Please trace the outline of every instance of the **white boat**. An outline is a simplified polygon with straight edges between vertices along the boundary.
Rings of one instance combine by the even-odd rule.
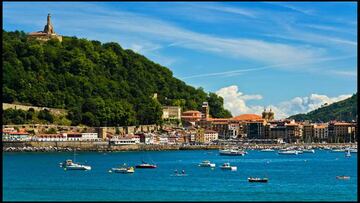
[[[229,149],[225,149],[223,150],[219,150],[219,154],[221,155],[228,156],[243,156],[247,153],[241,150]]]
[[[91,166],[89,166],[78,164],[71,161],[73,160],[66,160],[65,162],[60,164],[60,167],[63,167],[65,171],[66,170],[91,170]]]
[[[62,163],[60,163],[60,167],[64,168],[64,170],[91,170],[91,166],[84,165],[77,163],[75,163],[76,153],[74,149],[74,161],[73,161],[69,159],[67,160]]]
[[[221,169],[226,170],[236,171],[237,169],[237,167],[235,166],[230,166],[230,163],[225,163],[221,166],[220,167]]]
[[[357,149],[350,149],[350,152],[353,153],[357,153]]]
[[[336,179],[347,180],[351,179],[350,178],[350,176],[336,176]]]
[[[135,169],[134,171],[134,167],[126,167],[126,165],[122,166],[124,167],[115,168],[111,168],[113,169],[109,170],[109,172],[119,173],[123,173],[125,174],[130,173],[134,173]]]
[[[350,149],[347,149],[347,151],[345,155],[345,157],[351,157],[351,154]]]
[[[206,160],[204,161],[203,161],[198,165],[201,167],[215,167],[216,165],[215,164],[210,162],[211,161]]]
[[[301,151],[304,153],[315,153],[315,150],[313,149],[305,149]]]
[[[259,151],[263,152],[274,152],[275,150],[269,148],[267,149],[263,149]]]
[[[298,151],[296,150],[281,150],[277,152],[279,153],[277,154],[286,155],[298,155]]]

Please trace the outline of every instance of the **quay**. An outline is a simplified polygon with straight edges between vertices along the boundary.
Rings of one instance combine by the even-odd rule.
[[[148,144],[116,145],[112,145],[108,142],[100,141],[96,142],[76,141],[70,141],[66,142],[62,141],[36,142],[20,142],[3,142],[3,152],[54,152],[58,151],[61,152],[72,151],[75,149],[78,151],[100,152],[131,151],[156,151],[179,150],[216,150],[225,148],[224,145],[163,145]],[[333,148],[356,147],[357,143],[318,143],[314,144],[262,144],[234,145],[231,147],[238,147],[246,149],[260,149],[258,150],[269,148],[278,149],[291,146],[296,147],[304,147],[321,148],[328,147]]]

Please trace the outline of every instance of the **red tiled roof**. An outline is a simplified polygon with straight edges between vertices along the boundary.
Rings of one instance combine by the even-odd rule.
[[[242,120],[246,121],[244,120],[262,120],[262,117],[260,115],[252,114],[243,114],[232,118],[232,120],[242,121]]]

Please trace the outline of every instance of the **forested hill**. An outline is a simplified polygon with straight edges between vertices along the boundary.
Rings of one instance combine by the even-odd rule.
[[[200,110],[202,102],[208,101],[210,106],[210,113],[212,117],[231,117],[231,113],[223,108],[223,99],[212,92],[208,94],[201,88],[195,88],[174,77],[169,69],[153,62],[141,55],[129,50],[125,50],[117,43],[104,43],[71,37],[63,37],[63,42],[52,40],[45,42],[40,42],[36,40],[28,40],[24,32],[8,32],[3,30],[3,102],[11,103],[16,102],[38,106],[42,106],[58,108],[64,108],[69,110],[69,118],[74,126],[80,123],[92,126],[115,126],[159,123],[162,115],[161,105],[180,105],[184,110],[195,109]],[[153,99],[153,94],[157,92],[157,99]]]
[[[294,119],[298,121],[308,120],[312,120],[314,122],[322,121],[323,122],[327,122],[331,120],[338,120],[347,121],[356,120],[357,118],[357,93],[351,97],[347,99],[319,108],[306,114],[299,114],[289,117],[290,119]]]

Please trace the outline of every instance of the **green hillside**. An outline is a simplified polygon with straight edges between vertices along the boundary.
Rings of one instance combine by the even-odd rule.
[[[314,122],[322,121],[323,122],[327,122],[331,120],[338,120],[347,121],[356,120],[357,118],[357,93],[351,97],[347,99],[340,101],[324,107],[319,108],[306,114],[297,114],[289,117],[290,119],[294,119],[298,121],[310,120]]]
[[[7,32],[3,30],[3,91],[2,96],[3,102],[11,103],[16,102],[33,105],[69,109],[68,118],[73,125],[84,124],[91,126],[114,126],[146,124],[152,124],[161,122],[161,105],[180,105],[184,110],[195,109],[200,110],[202,102],[208,101],[210,106],[210,114],[214,117],[231,117],[231,113],[223,108],[223,99],[212,92],[208,94],[201,88],[197,89],[188,85],[173,76],[172,72],[167,68],[153,62],[141,55],[129,50],[125,50],[117,43],[102,43],[98,41],[91,41],[74,37],[63,37],[63,42],[52,40],[45,42],[41,42],[34,40],[27,40],[25,32]],[[154,92],[158,94],[157,99],[153,99]]]

